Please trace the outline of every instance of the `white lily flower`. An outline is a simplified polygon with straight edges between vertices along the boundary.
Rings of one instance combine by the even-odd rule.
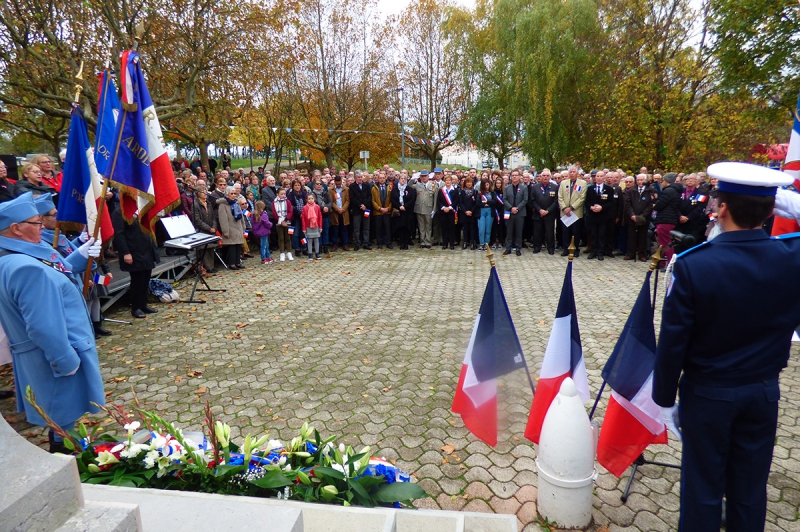
[[[342,443],[340,443],[338,447],[340,453],[344,454],[346,450],[346,448],[344,444]]]
[[[269,440],[267,444],[267,449],[268,451],[275,450],[283,448],[283,443],[279,440]]]
[[[121,443],[117,445],[110,450],[111,453],[116,453],[122,451],[126,447],[125,443]]]
[[[284,465],[287,461],[287,460],[286,456],[281,456],[278,461],[279,466],[280,465]]]
[[[112,465],[120,461],[110,452],[106,451],[101,451],[97,457],[97,461],[98,465],[103,466],[108,465]]]
[[[124,429],[129,432],[129,436],[133,434],[141,425],[139,421],[134,421],[132,422],[124,425]]]
[[[291,464],[286,464],[286,465],[283,469],[283,470],[289,472],[287,471],[292,471],[292,467]]]
[[[330,466],[334,469],[346,475],[347,474],[343,465],[334,463]]]

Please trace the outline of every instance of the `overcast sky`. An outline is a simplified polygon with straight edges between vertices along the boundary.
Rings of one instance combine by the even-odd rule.
[[[378,0],[378,10],[385,15],[394,14],[399,14],[403,9],[407,7],[411,0]],[[454,0],[456,4],[457,4],[472,8],[475,4],[475,0]]]

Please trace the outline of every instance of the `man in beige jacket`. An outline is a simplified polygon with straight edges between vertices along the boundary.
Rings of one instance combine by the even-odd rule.
[[[562,256],[567,256],[571,238],[575,237],[575,246],[578,247],[580,243],[584,211],[583,207],[586,195],[587,184],[584,180],[580,179],[576,166],[572,165],[568,171],[568,179],[564,179],[560,184],[559,189],[558,196],[560,211],[562,216],[574,214],[577,218],[571,225],[567,226],[562,220],[558,222],[563,225],[562,234],[563,239],[562,244],[563,249]],[[576,249],[574,256],[579,257],[579,250]]]

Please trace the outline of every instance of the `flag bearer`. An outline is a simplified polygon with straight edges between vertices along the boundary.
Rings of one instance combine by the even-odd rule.
[[[773,210],[776,188],[793,182],[786,174],[750,164],[726,162],[709,166],[708,173],[719,180],[718,222],[724,231],[713,240],[678,255],[666,292],[654,373],[653,396],[672,432],[683,434],[680,531],[720,530],[723,495],[726,499],[728,532],[763,530],[765,525],[767,486],[778,420],[779,374],[787,364],[793,331],[800,322],[800,285],[794,281],[800,266],[800,234],[770,239],[761,226]],[[675,405],[675,395],[680,392],[680,405]]]

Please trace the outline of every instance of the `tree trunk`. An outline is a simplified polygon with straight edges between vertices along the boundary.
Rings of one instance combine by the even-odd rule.
[[[209,144],[205,141],[200,141],[199,145],[201,168],[209,168],[210,170],[209,163],[209,159],[208,148]]]
[[[53,149],[54,156],[54,160],[60,163],[60,159],[59,154],[61,150],[58,133],[52,137],[48,139]]]
[[[283,147],[276,147],[276,155],[275,162],[273,170],[273,174],[278,178],[280,174],[280,167],[282,159],[282,155]]]
[[[323,151],[327,167],[329,168],[333,166],[333,152],[332,148],[328,147]]]

